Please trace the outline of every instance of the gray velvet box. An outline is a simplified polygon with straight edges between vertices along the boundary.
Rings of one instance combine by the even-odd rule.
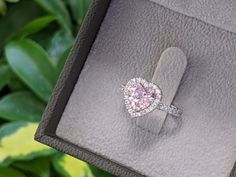
[[[231,20],[235,14],[236,3],[225,2],[225,4],[218,0],[205,1],[163,0],[111,0],[94,0],[74,46],[47,107],[35,137],[36,140],[97,166],[118,176],[183,177],[228,177],[236,159],[236,111],[235,106],[236,94],[236,20]],[[167,47],[180,47],[187,54],[188,64],[185,74],[175,98],[174,103],[178,105],[185,111],[181,123],[173,123],[172,118],[168,116],[161,131],[157,136],[151,131],[153,124],[144,119],[135,120],[127,119],[122,103],[121,95],[117,89],[121,83],[132,77],[139,76],[150,79],[161,54]],[[221,7],[228,10],[223,12]],[[93,97],[97,99],[92,102]],[[177,125],[173,129],[173,124]],[[201,8],[206,6],[210,8]]]
[[[52,147],[60,151],[71,155],[85,161],[89,163],[112,173],[119,176],[140,176],[131,170],[107,159],[103,158],[103,157],[81,147],[76,146],[69,142],[67,142],[60,138],[56,136],[56,129],[68,100],[85,62],[98,32],[110,2],[110,0],[94,0],[91,5],[84,22],[77,37],[75,44],[71,52],[62,72],[59,80],[55,88],[52,96],[49,102],[45,111],[41,122],[37,131],[35,135],[35,140]]]

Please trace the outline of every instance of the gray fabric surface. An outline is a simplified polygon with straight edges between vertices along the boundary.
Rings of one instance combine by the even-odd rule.
[[[173,10],[187,15],[193,17],[197,18],[215,26],[228,30],[232,32],[236,32],[236,1],[234,0],[150,0],[152,1],[162,5],[169,8]]]
[[[126,166],[146,176],[155,177],[228,177],[236,159],[236,112],[235,108],[236,92],[236,35],[200,21],[175,12],[152,2],[145,0],[113,0],[82,72],[71,96],[57,129],[58,136],[74,144],[88,149],[113,161]],[[155,70],[159,57],[164,50],[172,46],[178,47],[186,53],[188,60],[188,66],[173,104],[180,106],[184,111],[180,124],[173,133],[174,120],[168,116],[159,136],[145,129],[141,129],[136,123],[136,119],[130,119],[123,105],[123,95],[120,91],[120,85],[137,75],[150,80]]]

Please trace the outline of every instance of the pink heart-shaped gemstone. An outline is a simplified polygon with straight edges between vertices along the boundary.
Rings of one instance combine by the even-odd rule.
[[[159,87],[152,83],[150,83],[145,80],[141,78],[135,78],[130,80],[127,84],[124,89],[124,96],[126,107],[133,118],[134,117],[140,116],[152,111],[160,103],[161,99],[161,91]]]

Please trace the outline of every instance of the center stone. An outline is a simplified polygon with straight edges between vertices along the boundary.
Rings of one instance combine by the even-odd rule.
[[[138,112],[147,108],[153,103],[155,99],[155,95],[153,89],[147,88],[145,88],[141,83],[137,83],[136,81],[136,83],[129,87],[128,92],[128,99],[130,102],[131,107],[134,111]]]

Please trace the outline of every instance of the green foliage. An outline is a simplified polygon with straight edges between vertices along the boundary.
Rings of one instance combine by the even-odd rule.
[[[59,30],[53,35],[50,41],[48,48],[48,52],[51,58],[53,65],[56,66],[58,65],[61,59],[62,56],[63,58],[63,54],[67,51],[67,49],[72,47],[74,40],[73,36],[72,36],[64,31],[65,30]]]
[[[46,15],[44,11],[40,8],[37,5],[33,0],[21,0],[17,3],[6,3],[8,4],[8,8],[7,12],[2,18],[0,13],[0,52],[3,50],[7,40],[11,36],[18,32],[22,27],[34,20],[42,16]]]
[[[0,64],[0,78],[4,78],[5,79],[0,79],[0,90],[4,87],[10,82],[11,74],[12,73],[9,66],[6,64]]]
[[[60,0],[35,0],[35,1],[51,14],[55,16],[57,19],[59,23],[66,31],[70,33],[72,25],[71,22],[70,16],[67,9],[66,8],[64,3]]]
[[[36,122],[40,121],[44,108],[45,105],[32,94],[31,92],[27,91],[24,91],[20,92],[14,92],[7,95],[3,97],[0,101],[0,117],[3,119],[11,121],[23,121],[21,120],[27,121]]]
[[[0,177],[26,177],[24,174],[12,168],[0,167]]]
[[[79,0],[66,0],[66,1],[69,5],[73,14],[74,19],[75,19],[78,24],[81,24],[84,18],[89,6],[90,2],[91,1]]]
[[[70,176],[77,177],[82,177],[80,176],[87,177],[94,177],[94,175],[91,170],[88,164],[84,163],[86,162],[79,161],[76,159],[70,156],[66,155],[57,155],[59,156],[55,156],[55,157],[53,160],[53,164],[54,166],[62,177],[72,177]]]
[[[0,161],[1,165],[6,166],[17,160],[30,160],[38,157],[50,155],[54,153],[55,151],[45,145],[43,145],[35,141],[34,140],[34,136],[33,132],[35,132],[37,128],[38,124],[37,123],[21,122],[12,122],[4,125],[0,128],[0,145],[1,143],[0,152]]]
[[[50,60],[48,55],[44,49],[34,41],[27,39],[21,39],[23,40],[14,41],[10,42],[6,45],[5,52],[7,60],[10,66],[15,73],[26,85],[30,87],[35,94],[44,101],[47,102],[52,91],[55,81],[54,68]]]
[[[0,0],[0,13],[1,15],[5,15],[7,8],[7,3],[6,5],[7,2],[11,3],[15,3],[20,1],[18,0]]]
[[[0,123],[0,177],[101,177],[113,177],[110,174],[72,157],[58,152],[49,147],[36,142],[33,138],[39,122],[53,89],[67,58],[75,39],[75,35],[81,25],[91,0],[35,0],[31,1],[27,0],[0,0],[0,15],[4,15],[0,20]],[[32,15],[22,15],[26,12]],[[21,14],[21,18],[17,17]]]
[[[43,16],[45,17],[41,17],[34,20],[30,22],[21,29],[16,33],[11,36],[10,39],[14,39],[23,38],[29,36],[31,34],[33,34],[45,28],[46,27],[57,18],[53,17],[55,16]]]
[[[20,161],[13,163],[13,166],[25,172],[28,172],[38,177],[50,177],[50,158],[46,157],[41,157],[43,158],[34,159],[30,161]]]

